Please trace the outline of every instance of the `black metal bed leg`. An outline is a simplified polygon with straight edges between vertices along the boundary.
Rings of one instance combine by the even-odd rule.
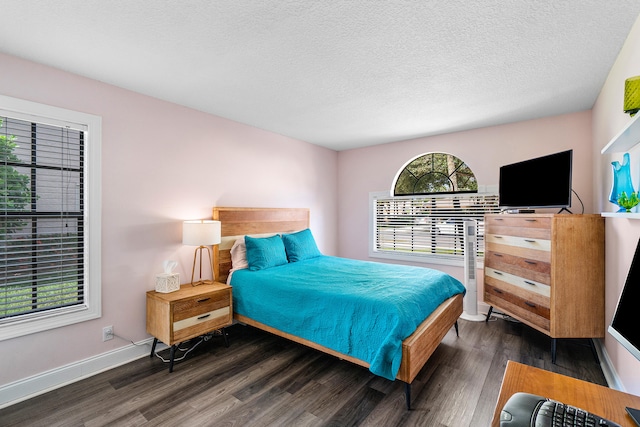
[[[459,326],[457,320],[454,325],[456,333],[456,336],[459,337]]]
[[[409,383],[405,383],[405,394],[407,410],[411,410],[411,384]]]
[[[226,348],[230,347],[229,346],[228,334],[227,333],[226,328],[223,327],[221,330],[221,333],[223,337],[225,345]]]
[[[552,338],[551,348],[552,358],[552,364],[556,364],[556,358],[557,344],[557,340],[556,338]]]

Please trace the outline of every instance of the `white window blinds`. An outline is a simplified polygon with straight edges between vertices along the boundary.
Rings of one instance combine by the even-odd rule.
[[[426,261],[438,261],[450,264],[461,264],[464,256],[464,244],[463,223],[465,219],[475,219],[478,225],[477,229],[478,255],[484,256],[484,214],[499,212],[497,194],[473,193],[442,194],[395,197],[378,193],[371,195],[373,216],[372,227],[372,242],[371,255],[386,258],[422,258]]]

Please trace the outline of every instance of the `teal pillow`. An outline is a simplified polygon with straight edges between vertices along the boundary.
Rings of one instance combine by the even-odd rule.
[[[245,236],[246,255],[250,270],[256,271],[285,264],[288,262],[282,239],[278,234],[267,238],[254,238],[249,236]]]
[[[315,240],[310,229],[306,229],[299,232],[288,234],[283,234],[282,239],[289,262],[295,262],[317,257],[322,255],[322,254],[317,247]]]

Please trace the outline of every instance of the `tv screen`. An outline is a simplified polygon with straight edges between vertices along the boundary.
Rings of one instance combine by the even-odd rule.
[[[503,166],[500,168],[499,183],[499,206],[503,208],[566,208],[571,206],[572,178],[572,157],[573,149],[553,154]]]
[[[608,332],[640,361],[640,252],[640,242],[639,240],[631,265],[610,326]]]

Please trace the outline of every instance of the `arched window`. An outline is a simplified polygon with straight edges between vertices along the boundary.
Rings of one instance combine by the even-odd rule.
[[[460,159],[453,155],[445,153],[428,153],[412,159],[398,174],[393,185],[393,194],[397,196],[442,193],[477,192],[478,188],[476,177],[468,166]]]
[[[475,175],[465,162],[453,155],[445,153],[427,153],[416,157],[407,162],[398,172],[392,184],[391,192],[371,194],[372,221],[370,230],[372,243],[369,253],[372,257],[458,265],[463,265],[464,255],[464,220],[475,220],[477,225],[476,230],[477,254],[482,258],[484,254],[484,214],[499,212],[497,192],[479,191],[478,183]]]

